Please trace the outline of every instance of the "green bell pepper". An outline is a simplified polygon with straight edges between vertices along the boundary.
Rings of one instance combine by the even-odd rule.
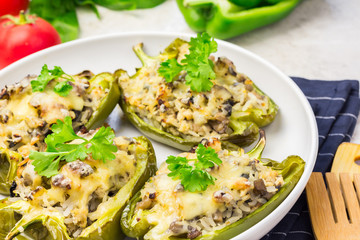
[[[17,172],[17,168],[18,164],[22,161],[22,156],[14,151],[11,151],[7,149],[1,149],[0,147],[0,167],[1,165],[0,172],[0,194],[9,195],[11,186],[16,176]]]
[[[84,125],[88,129],[93,129],[98,127],[102,125],[104,121],[113,110],[119,100],[120,92],[117,81],[114,77],[114,75],[106,72],[98,74],[94,76],[88,71],[76,75],[80,77],[90,78],[89,81],[90,85],[87,91],[88,94],[92,91],[100,86],[106,90],[106,95],[100,102],[96,109],[88,118],[85,123],[81,123],[75,120],[73,125],[77,130]],[[14,179],[16,175],[17,164],[21,162],[22,158],[16,149],[13,151],[4,148],[0,150],[0,193],[5,195],[9,195],[9,190]]]
[[[52,211],[36,206],[25,200],[20,200],[8,198],[0,201],[0,239],[16,239],[20,240],[25,239],[73,239],[68,235],[64,220],[64,216],[57,211],[53,210]],[[141,136],[133,139],[139,144],[135,151],[135,156],[137,160],[136,169],[132,178],[112,197],[107,201],[110,201],[109,208],[104,211],[101,217],[83,230],[77,239],[122,239],[123,235],[119,227],[121,214],[122,210],[134,193],[140,189],[150,176],[154,175],[156,171],[156,160],[154,151],[151,142],[146,138]]]
[[[166,1],[164,0],[121,0],[123,1],[115,0],[94,0],[93,2],[101,6],[114,10],[126,10],[141,9],[152,8],[157,6]]]
[[[89,80],[90,84],[90,87],[88,91],[90,91],[96,87],[96,86],[100,86],[104,89],[108,90],[107,94],[101,101],[95,112],[91,116],[87,123],[84,125],[88,129],[93,129],[101,126],[106,118],[108,117],[118,103],[120,96],[120,92],[117,80],[113,74],[104,72],[96,75]]]
[[[261,159],[260,157],[265,146],[265,139],[263,134],[256,146],[250,151],[247,154],[252,158],[260,159],[263,165],[267,166],[279,172],[283,177],[284,183],[278,192],[274,195],[264,204],[252,213],[241,219],[221,229],[209,232],[208,232],[193,239],[199,240],[204,239],[223,240],[232,238],[243,232],[253,226],[272,212],[288,195],[296,185],[304,171],[305,163],[299,156],[290,156],[283,161],[279,162],[267,159]],[[147,232],[154,227],[148,223],[145,217],[140,217],[136,213],[137,209],[136,204],[142,200],[139,191],[129,202],[123,211],[121,218],[121,226],[123,231],[127,236],[139,239],[142,239]],[[185,238],[172,236],[169,238],[175,240],[182,240]],[[138,222],[134,224],[134,216],[139,217]],[[146,211],[145,210],[141,213],[146,216]]]
[[[301,0],[288,0],[272,1],[270,0],[261,2],[253,0],[250,1],[238,0],[177,0],[178,6],[190,28],[198,32],[206,32],[215,38],[226,39],[231,38],[269,24],[273,23],[282,19],[288,15],[298,4]]]
[[[263,1],[261,0],[228,0],[231,2],[239,6],[242,6],[248,8],[252,8],[257,6]]]
[[[229,125],[233,132],[225,137],[221,138],[221,141],[228,141],[241,146],[247,146],[253,143],[258,138],[259,128],[267,125],[273,121],[278,111],[278,105],[264,93],[251,81],[248,82],[257,94],[269,99],[269,106],[265,114],[261,110],[254,107],[244,111],[238,111],[232,110],[232,113],[229,119],[230,121]],[[122,79],[127,79],[129,77],[124,70],[118,70],[114,75],[119,79],[119,83],[121,95],[119,103],[125,115],[134,126],[144,134],[157,141],[184,151],[188,150],[200,141],[175,135],[166,130],[160,129],[154,126],[140,117],[136,112],[136,106],[133,106],[128,103],[125,96],[125,91],[121,85]],[[160,55],[153,57],[149,57],[143,50],[141,43],[134,47],[134,51],[141,61],[143,65],[130,79],[130,81],[135,81],[136,77],[141,74],[148,71],[155,71],[150,67],[169,59],[179,57],[180,48],[188,42],[181,39],[175,39]]]

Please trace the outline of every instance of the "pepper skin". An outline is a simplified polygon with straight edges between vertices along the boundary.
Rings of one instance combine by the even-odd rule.
[[[137,8],[141,9],[152,8],[157,6],[163,3],[164,2],[166,1],[164,0],[137,0],[135,1]]]
[[[120,1],[116,0],[94,0],[95,3],[106,8],[114,10],[129,10],[140,9],[153,8],[165,2],[165,0],[125,0]]]
[[[88,129],[94,129],[101,126],[105,120],[113,110],[117,104],[119,100],[120,96],[120,92],[118,84],[116,79],[113,74],[109,73],[101,73],[93,77],[90,81],[90,86],[89,91],[91,91],[94,85],[101,85],[104,89],[108,89],[108,93],[102,100],[96,111],[92,115],[88,121],[84,126]]]
[[[44,213],[45,210],[32,206],[29,202],[22,200],[13,201],[9,198],[0,200],[0,239],[4,239],[8,240],[13,239],[57,239],[71,239],[68,234],[64,222],[64,217],[55,211]],[[91,239],[106,240],[121,239],[124,237],[119,226],[120,217],[122,210],[134,193],[138,191],[150,176],[154,175],[156,171],[156,160],[154,151],[150,141],[146,138],[141,136],[134,139],[143,147],[138,147],[136,151],[137,161],[137,165],[134,176],[127,182],[111,200],[111,208],[107,209],[99,219],[83,230],[81,234],[77,239]]]
[[[278,109],[278,107],[274,101],[269,98],[269,106],[265,115],[262,111],[255,108],[244,111],[233,111],[230,117],[230,122],[229,126],[234,130],[232,134],[220,139],[222,141],[228,141],[242,147],[250,145],[258,138],[259,128],[270,124],[276,116]],[[119,79],[119,83],[121,95],[119,103],[125,115],[134,126],[145,135],[157,141],[184,151],[188,150],[199,143],[198,141],[190,140],[174,135],[169,132],[157,128],[145,121],[137,115],[135,107],[130,105],[126,100],[124,91],[121,86],[121,80],[123,77],[127,78],[128,76],[124,70],[118,70],[114,75]],[[146,67],[152,65],[153,63],[165,61],[166,59],[177,58],[180,50],[178,49],[187,42],[181,39],[176,39],[159,55],[155,57],[148,56],[142,49],[142,43],[134,47],[134,51],[141,61],[143,65],[143,68],[138,69],[135,75],[131,76],[130,80],[135,79],[142,71],[146,71]],[[258,94],[267,97],[254,83],[250,83]]]
[[[13,151],[11,151],[7,149],[0,149],[0,167],[1,165],[0,172],[0,194],[9,195],[11,186],[16,176],[17,172],[17,168],[18,164],[22,161],[22,158],[20,154]]]
[[[290,156],[281,162],[265,159],[260,160],[263,164],[277,171],[283,176],[284,184],[277,193],[273,196],[264,204],[252,213],[245,217],[219,230],[213,231],[195,238],[197,240],[209,239],[216,240],[223,240],[230,239],[234,237],[248,229],[264,218],[269,214],[283,201],[296,185],[304,170],[305,162],[298,156]],[[121,226],[123,231],[127,236],[139,239],[142,239],[143,237],[152,227],[146,220],[145,218],[141,218],[140,222],[134,225],[130,225],[134,223],[133,217],[135,214],[136,208],[136,204],[141,201],[140,190],[130,201],[123,211],[121,219]],[[265,145],[265,140],[263,136],[254,149],[247,153],[250,156],[259,159]],[[169,239],[176,240],[184,240],[184,238],[174,237],[173,236]]]
[[[112,74],[104,72],[94,76],[89,81],[91,86],[86,91],[91,92],[97,86],[101,86],[105,89],[108,89],[107,95],[103,98],[98,107],[93,113],[90,117],[85,125],[86,129],[94,129],[101,126],[104,121],[113,110],[117,104],[119,100],[120,96],[120,92],[117,81]],[[0,149],[0,193],[5,195],[9,195],[10,186],[16,175],[17,164],[21,162],[22,158],[20,154],[15,151],[13,151],[6,149]]]
[[[234,3],[243,4],[244,1],[240,0],[187,0],[177,0],[178,6],[190,28],[197,32],[206,32],[215,38],[224,39],[228,39],[280,20],[287,16],[298,4],[301,0],[282,0],[278,1],[268,0],[266,4],[260,4],[260,6],[256,6],[256,1],[250,1],[252,5],[247,5],[243,6],[234,4]]]

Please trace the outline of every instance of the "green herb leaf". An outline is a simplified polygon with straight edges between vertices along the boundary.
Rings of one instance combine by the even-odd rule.
[[[57,151],[56,149],[56,145],[60,143],[63,143],[71,141],[80,138],[75,133],[72,127],[72,121],[70,117],[65,117],[64,121],[62,121],[58,119],[56,123],[51,126],[51,130],[54,132],[45,138],[45,142],[47,145],[47,150],[48,152],[52,152]]]
[[[101,160],[104,162],[115,159],[115,155],[112,153],[117,151],[117,147],[113,145],[114,133],[110,127],[101,127],[90,140],[81,137],[76,135],[72,127],[72,120],[68,115],[63,121],[57,120],[57,123],[52,125],[51,129],[53,133],[47,136],[45,140],[47,147],[46,152],[30,152],[29,158],[31,159],[37,173],[42,176],[50,177],[58,173],[59,162],[63,160],[70,162],[77,160],[84,160],[91,154],[94,160]],[[73,140],[79,140],[79,144],[68,144],[68,142]]]
[[[164,2],[166,0],[31,0],[29,8],[31,13],[36,15],[48,21],[54,27],[61,37],[62,42],[70,41],[78,38],[80,30],[77,14],[77,8],[82,7],[88,7],[100,18],[96,5],[99,5],[114,10],[132,10],[138,8],[149,8],[154,7]]]
[[[161,65],[158,70],[159,73],[164,77],[165,77],[166,82],[172,82],[175,77],[183,70],[183,66],[178,63],[176,59],[172,58],[173,59],[169,59],[166,61],[161,63]]]
[[[180,178],[181,176],[181,171],[185,170],[186,173],[188,169],[189,170],[191,171],[192,168],[193,167],[188,164],[188,159],[184,157],[176,157],[171,155],[167,157],[166,163],[168,164],[168,168],[171,172],[167,175],[174,178]]]
[[[97,160],[103,160],[104,162],[108,159],[115,159],[115,155],[112,153],[117,151],[117,147],[112,144],[115,135],[111,128],[110,127],[104,128],[106,127],[101,127],[98,131],[89,142],[92,144],[89,148],[89,149],[92,153],[92,157]]]
[[[216,178],[212,177],[206,169],[210,168],[215,166],[215,164],[220,165],[222,162],[213,148],[210,147],[206,148],[200,143],[196,149],[197,159],[189,159],[182,157],[169,156],[166,161],[168,168],[171,172],[167,175],[173,179],[180,179],[184,189],[191,192],[202,191],[206,190],[209,185],[214,185]],[[193,162],[193,164],[189,164],[189,162]]]
[[[193,169],[193,170],[181,173],[183,174],[182,180],[181,182],[185,189],[191,192],[201,191],[205,191],[209,185],[213,185],[214,184],[216,179],[207,172],[203,170],[197,169]]]
[[[47,65],[45,64],[44,64],[41,71],[40,75],[38,76],[36,80],[32,80],[31,82],[32,90],[35,92],[39,91],[42,92],[50,81],[56,77],[54,76],[53,76],[49,70]]]
[[[57,152],[31,152],[29,156],[31,160],[32,159],[39,159],[34,161],[33,161],[32,165],[34,165],[34,170],[43,176],[50,177],[57,174],[58,170],[59,162],[59,155],[61,155]]]
[[[197,157],[198,161],[195,164],[196,167],[200,169],[205,169],[210,168],[215,166],[215,164],[220,165],[222,162],[218,156],[214,149],[209,147],[207,149],[203,144],[199,144],[196,150]]]
[[[51,80],[60,78],[60,77],[70,81],[74,81],[74,80],[71,76],[67,74],[58,66],[54,66],[53,70],[48,69],[48,65],[44,64],[41,71],[40,75],[36,79],[31,81],[31,83],[32,91],[36,92],[39,91],[41,92],[45,90],[46,87]],[[64,97],[68,95],[73,87],[66,81],[62,81],[57,83],[54,88],[54,92],[55,92],[59,95]]]
[[[72,162],[78,160],[84,160],[84,159],[89,156],[87,155],[92,152],[86,147],[87,143],[88,142],[83,142],[85,143],[77,144],[58,144],[57,146],[57,150],[60,152],[65,152],[66,154],[60,157],[60,160],[64,160],[67,162]]]
[[[62,81],[64,82],[60,82],[56,84],[54,88],[54,92],[63,97],[64,97],[68,96],[73,87],[66,81]]]
[[[169,59],[161,63],[161,65],[158,70],[159,74],[164,77],[167,82],[171,82],[175,80],[175,78],[181,71],[185,71],[187,74],[185,78],[186,84],[190,86],[191,90],[198,92],[210,91],[213,85],[211,80],[215,79],[216,75],[213,69],[213,62],[209,58],[210,54],[217,51],[217,44],[215,40],[210,37],[205,31],[203,34],[198,34],[197,38],[191,38],[190,43],[189,41],[190,46],[189,51],[191,52],[180,62],[184,65],[177,63],[176,59]]]
[[[60,35],[62,42],[66,42],[77,38],[79,34],[79,25],[77,17],[76,8],[76,1],[72,0],[51,0],[53,1],[45,0],[31,0],[29,5],[30,13],[35,14],[40,17],[52,24],[52,25]]]

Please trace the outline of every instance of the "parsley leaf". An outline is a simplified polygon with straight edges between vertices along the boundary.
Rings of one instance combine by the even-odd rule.
[[[45,88],[48,83],[53,79],[54,79],[54,76],[52,76],[46,64],[44,64],[41,71],[40,75],[38,76],[36,80],[32,80],[31,83],[32,89],[34,92],[39,91],[41,92],[44,91]]]
[[[189,159],[182,157],[169,156],[166,161],[168,168],[171,172],[167,175],[173,179],[180,179],[184,189],[191,192],[202,191],[206,190],[209,185],[214,185],[216,178],[210,175],[206,169],[213,167],[215,164],[220,165],[222,162],[213,148],[208,147],[207,149],[203,144],[199,144],[196,150],[197,158],[195,159]],[[194,162],[192,166],[189,162]]]
[[[71,76],[67,74],[58,66],[54,66],[53,70],[48,69],[48,65],[44,64],[41,71],[40,75],[36,79],[31,81],[31,86],[33,91],[36,92],[40,92],[44,91],[49,82],[54,79],[63,78],[68,81],[66,81],[58,82],[55,86],[54,88],[54,92],[64,97],[68,95],[73,87],[67,82],[70,81],[74,81],[74,80]]]
[[[74,86],[70,85],[67,81],[63,81],[58,83],[57,83],[54,88],[54,92],[63,97],[64,97],[68,96],[73,87]]]
[[[30,159],[41,159],[37,161],[33,161],[32,165],[33,164],[36,172],[41,173],[42,176],[50,177],[57,174],[60,159],[57,157],[59,157],[59,153],[51,152],[31,152],[30,155]]]
[[[92,138],[90,141],[91,145],[89,148],[92,154],[92,157],[97,160],[103,160],[104,162],[108,159],[115,159],[115,155],[111,152],[115,152],[117,151],[117,147],[112,144],[115,135],[111,128],[109,127],[105,128],[103,125],[98,131]]]
[[[185,189],[191,192],[201,191],[205,191],[209,185],[213,185],[214,184],[216,179],[207,172],[203,170],[195,169],[194,170],[185,172],[183,172],[183,178],[181,182]]]
[[[64,160],[70,162],[77,160],[83,160],[87,158],[90,153],[93,159],[97,160],[101,160],[104,162],[115,159],[115,155],[113,153],[117,151],[117,147],[113,145],[114,133],[110,127],[101,127],[93,136],[90,140],[84,138],[76,135],[72,127],[72,119],[68,116],[62,121],[57,119],[57,123],[52,125],[51,130],[54,132],[46,137],[45,142],[47,144],[47,148],[45,152],[38,152],[34,151],[30,153],[29,158],[31,159],[37,173],[42,176],[50,177],[57,174],[60,161]],[[79,144],[69,144],[69,142],[73,140],[79,140]]]
[[[215,164],[220,165],[222,162],[213,148],[205,148],[203,144],[199,144],[199,145],[196,150],[197,157],[198,161],[195,164],[196,167],[202,169],[210,168],[215,166]]]
[[[166,82],[170,82],[174,81],[176,76],[182,71],[184,71],[187,73],[185,78],[186,84],[190,86],[191,90],[198,92],[210,91],[213,85],[211,79],[215,79],[216,75],[213,69],[213,62],[209,58],[210,54],[217,51],[217,44],[215,40],[208,35],[205,31],[203,34],[198,34],[197,38],[191,38],[190,43],[189,41],[190,47],[189,49],[190,53],[180,62],[184,65],[179,64],[176,59],[169,59],[161,63],[161,65],[158,70],[159,74],[165,78]]]
[[[183,66],[178,63],[176,59],[172,58],[173,59],[169,59],[166,61],[162,62],[160,67],[158,70],[158,71],[161,75],[165,77],[166,82],[172,82],[175,77],[183,70]]]

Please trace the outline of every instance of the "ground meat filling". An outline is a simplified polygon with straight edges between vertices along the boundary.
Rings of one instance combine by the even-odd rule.
[[[73,162],[68,163],[64,162],[60,169],[58,174],[50,178],[40,177],[35,171],[30,159],[18,169],[18,176],[14,182],[12,192],[14,196],[26,201],[37,209],[43,209],[45,214],[55,211],[64,216],[64,221],[69,235],[74,238],[80,235],[82,231],[96,221],[103,213],[103,209],[108,209],[112,201],[110,201],[127,182],[134,176],[136,168],[136,150],[139,143],[131,139],[123,137],[118,137],[114,139],[114,143],[119,150],[113,154],[117,157],[113,160],[104,162],[92,159],[91,154],[83,161],[78,160]],[[88,133],[77,133],[82,137],[87,138],[91,138],[95,131],[91,131]]]
[[[34,150],[44,151],[45,147],[44,139],[50,132],[50,127],[58,119],[63,119],[69,115],[73,120],[73,126],[76,131],[82,128],[97,108],[106,93],[104,88],[92,86],[92,90],[89,89],[90,85],[89,80],[94,76],[90,71],[85,71],[77,75],[73,76],[75,82],[69,82],[73,87],[69,95],[65,97],[61,97],[52,91],[52,89],[56,83],[54,80],[50,82],[43,92],[33,92],[31,86],[30,82],[38,76],[28,76],[20,82],[3,88],[0,94],[0,147],[16,151],[25,156]],[[63,78],[57,81],[65,81]]]
[[[233,112],[240,112],[255,108],[260,110],[265,116],[269,110],[270,100],[268,97],[261,95],[255,89],[251,80],[243,74],[237,73],[234,65],[228,58],[218,58],[216,61],[212,58],[216,75],[213,88],[208,92],[197,93],[190,90],[189,86],[185,84],[185,73],[181,74],[176,81],[169,83],[165,82],[165,79],[157,73],[160,62],[153,63],[153,65],[145,66],[138,72],[135,78],[123,77],[119,79],[120,86],[122,87],[126,104],[132,106],[134,111],[146,122],[154,126],[172,134],[190,140],[200,141],[204,137],[214,136],[219,138],[228,136],[235,131],[231,128],[230,119]]]
[[[166,163],[162,165],[155,176],[147,183],[141,192],[141,201],[137,203],[136,210],[134,214],[134,225],[143,218],[153,227],[144,237],[144,239],[166,239],[171,236],[175,236],[193,239],[197,237],[222,228],[247,216],[268,201],[281,187],[284,183],[282,176],[276,171],[262,165],[260,161],[255,159],[250,159],[248,155],[242,152],[225,150],[220,147],[220,142],[216,140],[211,140],[205,144],[214,148],[223,162],[219,167],[208,169],[209,173],[216,178],[215,185],[210,185],[204,192],[187,192],[178,180],[174,180],[167,176],[169,172]],[[196,158],[195,153],[181,153],[180,156],[190,159]]]

